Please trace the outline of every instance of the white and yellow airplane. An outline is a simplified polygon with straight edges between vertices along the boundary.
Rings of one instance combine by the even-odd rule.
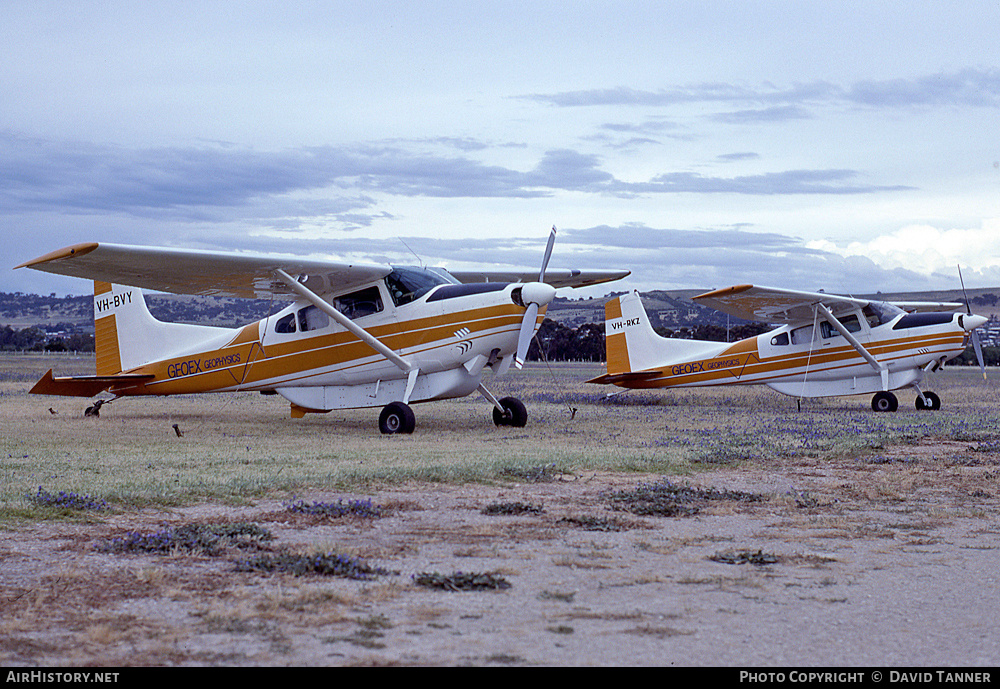
[[[91,397],[106,391],[116,398],[145,395],[165,395],[236,391],[278,393],[290,402],[292,417],[346,408],[383,407],[378,424],[382,433],[412,433],[415,423],[410,403],[465,396],[477,390],[493,405],[496,425],[524,426],[528,413],[517,398],[498,399],[481,383],[485,368],[501,376],[513,364],[519,368],[557,288],[591,285],[626,277],[629,271],[546,271],[556,233],[552,228],[539,274],[490,271],[448,272],[444,269],[352,264],[281,257],[89,243],[64,248],[16,266],[94,280],[96,376],[54,377],[51,370],[32,388],[31,393]],[[294,302],[262,320],[236,329],[161,322],[151,316],[140,288],[171,293],[256,298],[294,298]]]
[[[987,321],[983,316],[953,312],[960,304],[918,302],[890,303],[829,294],[795,291],[743,284],[694,296],[693,300],[742,319],[781,325],[773,330],[732,344],[661,337],[655,333],[636,291],[606,303],[607,373],[587,382],[631,388],[654,388],[762,384],[790,396],[819,397],[874,393],[871,407],[876,411],[896,411],[899,402],[892,391],[911,386],[917,392],[916,409],[939,409],[941,402],[936,393],[920,390],[925,375],[964,351],[966,338],[971,336],[985,377],[981,349],[975,329]]]

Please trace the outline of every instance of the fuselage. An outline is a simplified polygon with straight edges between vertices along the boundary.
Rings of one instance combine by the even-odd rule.
[[[653,388],[764,384],[786,394],[808,396],[845,395],[905,387],[919,381],[927,367],[941,364],[964,351],[966,333],[959,313],[905,313],[891,305],[874,303],[869,307],[838,315],[838,320],[851,336],[885,372],[880,371],[833,325],[820,317],[811,323],[784,326],[732,344],[659,338],[646,344],[644,362],[639,368],[635,364],[637,344],[631,341],[627,346],[633,359],[631,370],[614,373],[609,362],[609,374],[598,381],[630,388]],[[614,334],[613,321],[608,322],[609,348]]]
[[[376,406],[382,403],[380,389],[386,392],[406,381],[406,373],[306,300],[298,300],[263,320],[227,332],[211,329],[210,346],[191,345],[168,356],[130,369],[123,373],[153,375],[149,380],[111,388],[115,395],[165,395],[244,390],[279,392],[304,408],[321,410],[346,406]],[[424,278],[420,285],[409,284],[393,275],[347,292],[324,297],[332,306],[419,370],[416,400],[466,395],[479,384],[484,366],[496,364],[513,355],[525,309],[516,303],[517,284],[485,283],[463,285],[418,274],[416,268],[403,278]],[[334,391],[352,389],[352,399],[334,402]],[[546,313],[542,307],[536,321],[536,328]],[[327,390],[319,396],[310,388]]]

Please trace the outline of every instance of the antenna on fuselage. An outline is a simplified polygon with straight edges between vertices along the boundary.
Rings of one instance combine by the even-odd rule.
[[[415,257],[417,261],[420,268],[424,268],[425,267],[421,259],[417,253],[400,237],[399,240]]]

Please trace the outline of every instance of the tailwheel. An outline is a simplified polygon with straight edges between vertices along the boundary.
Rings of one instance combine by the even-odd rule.
[[[940,409],[941,405],[940,399],[934,392],[925,392],[916,397],[915,404],[916,409],[921,410],[930,410],[935,411]]]
[[[496,426],[501,426],[524,427],[527,421],[527,412],[525,407],[521,401],[512,397],[506,397],[499,400],[500,405],[504,408],[504,413],[495,407],[493,408],[493,419]]]
[[[873,411],[880,412],[895,412],[898,408],[898,401],[894,393],[882,391],[875,394],[871,404]]]
[[[392,402],[385,406],[382,411],[379,418],[379,428],[382,434],[392,434],[401,433],[410,434],[414,431],[415,425],[415,417],[411,408],[406,404],[402,402]]]

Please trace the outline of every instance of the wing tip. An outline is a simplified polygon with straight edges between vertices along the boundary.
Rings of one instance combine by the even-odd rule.
[[[694,296],[692,299],[696,299],[717,298],[741,293],[753,288],[753,284],[742,284],[720,289],[712,290],[708,292]]]
[[[99,244],[96,242],[88,242],[74,245],[53,251],[42,256],[22,263],[16,266],[14,270],[24,267],[35,267],[41,264],[53,261],[71,258],[87,254],[98,248]]]

